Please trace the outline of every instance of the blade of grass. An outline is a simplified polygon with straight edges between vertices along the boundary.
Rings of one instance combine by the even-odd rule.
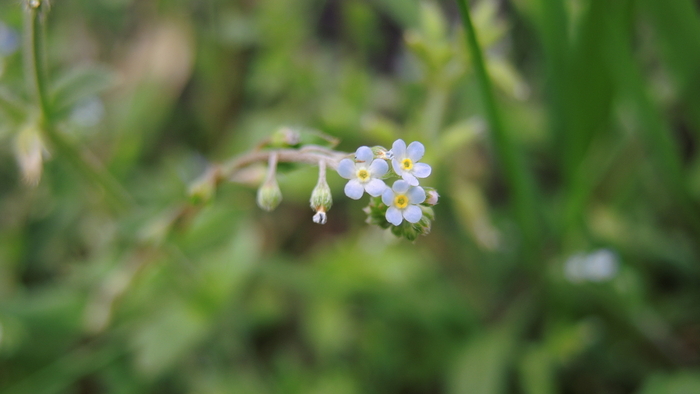
[[[481,91],[482,98],[493,137],[496,150],[502,164],[507,183],[512,194],[512,200],[517,221],[527,248],[531,249],[539,243],[540,231],[537,214],[534,180],[528,171],[512,137],[505,128],[494,95],[491,81],[487,73],[482,52],[478,42],[466,0],[457,0],[466,36],[468,50],[471,56]]]
[[[657,106],[652,100],[646,90],[646,83],[631,50],[631,2],[612,2],[605,27],[608,39],[606,45],[609,66],[613,73],[623,98],[629,99],[634,108],[639,119],[642,131],[641,135],[657,168],[659,176],[667,186],[671,194],[677,199],[679,208],[688,222],[696,231],[700,232],[700,213],[692,201],[688,192],[679,149],[672,137],[672,131],[664,119]]]

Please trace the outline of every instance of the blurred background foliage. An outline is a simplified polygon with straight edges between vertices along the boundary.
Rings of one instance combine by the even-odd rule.
[[[81,0],[55,1],[46,16],[46,61],[49,119],[42,119],[23,50],[29,45],[25,5],[18,0],[0,2],[0,324],[0,393],[700,393],[700,154],[700,13],[698,3],[690,0],[477,0],[469,6],[495,97],[497,113],[490,113],[456,3],[406,0]],[[339,175],[328,174],[335,201],[327,226],[312,223],[307,199],[316,181],[316,169],[290,165],[279,177],[284,200],[275,212],[263,212],[255,206],[255,185],[223,184],[209,203],[196,206],[187,201],[187,187],[211,164],[248,151],[283,125],[315,128],[341,140],[339,149],[351,152],[361,145],[390,145],[397,138],[423,141],[434,174],[424,182],[442,193],[431,235],[409,243],[364,223],[362,203],[346,199]],[[503,135],[494,135],[493,115],[500,119]],[[86,161],[99,169],[93,173],[80,166]]]

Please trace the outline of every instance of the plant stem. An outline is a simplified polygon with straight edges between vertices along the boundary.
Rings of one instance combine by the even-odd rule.
[[[539,239],[540,227],[537,222],[536,211],[534,182],[526,168],[511,136],[505,129],[497,107],[490,79],[487,73],[482,52],[477,40],[476,33],[473,26],[466,0],[457,0],[467,40],[467,46],[474,64],[476,75],[479,82],[487,118],[490,124],[496,150],[501,160],[507,183],[511,191],[515,210],[516,219],[523,235],[527,248],[534,247]]]
[[[332,169],[336,169],[340,161],[348,156],[348,153],[336,151],[319,146],[311,145],[305,146],[300,149],[281,149],[265,151],[256,151],[247,153],[219,166],[219,170],[214,172],[216,175],[216,184],[235,175],[237,171],[253,163],[266,161],[270,160],[271,155],[275,155],[278,162],[291,162],[311,164],[313,165],[322,162]]]
[[[28,1],[26,22],[28,43],[26,57],[28,72],[31,76],[35,91],[35,96],[40,113],[40,127],[55,150],[75,167],[77,171],[89,180],[101,186],[110,204],[120,210],[129,207],[134,202],[128,193],[102,166],[95,156],[89,153],[78,150],[65,136],[58,132],[53,121],[47,90],[47,77],[45,72],[44,53],[44,32],[42,11],[48,7],[40,1]]]

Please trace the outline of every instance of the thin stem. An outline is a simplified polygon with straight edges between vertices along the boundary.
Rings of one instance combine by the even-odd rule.
[[[35,90],[35,96],[42,115],[47,122],[50,118],[50,110],[48,100],[48,95],[46,89],[46,72],[44,54],[44,39],[42,18],[41,11],[42,10],[41,1],[36,1],[28,0],[28,34],[29,46],[31,49],[29,57],[33,86]]]
[[[218,170],[213,172],[216,176],[216,183],[232,178],[238,171],[247,166],[254,163],[259,162],[269,161],[273,154],[278,162],[286,162],[301,163],[317,165],[322,161],[328,167],[335,170],[342,159],[347,157],[349,153],[334,151],[330,149],[318,146],[305,146],[298,150],[294,149],[283,149],[264,151],[255,151],[247,153],[219,166]]]
[[[540,230],[536,219],[535,189],[533,180],[528,172],[511,136],[505,129],[497,107],[490,79],[487,73],[481,49],[478,43],[475,30],[473,26],[466,0],[457,0],[467,39],[467,46],[474,64],[477,78],[479,83],[487,117],[490,124],[497,153],[501,160],[507,183],[512,193],[515,206],[515,215],[528,247],[533,246],[538,239]]]
[[[326,180],[326,162],[324,159],[320,159],[318,163],[319,171],[319,176],[318,181],[319,183],[327,181]]]
[[[266,179],[268,181],[272,179],[276,176],[276,173],[278,158],[277,152],[272,151],[270,155],[269,154],[268,163],[268,167]]]
[[[87,152],[80,151],[63,135],[57,131],[53,121],[47,90],[47,79],[44,62],[43,19],[42,12],[47,9],[47,5],[39,0],[28,0],[27,5],[27,29],[28,41],[26,58],[27,62],[27,67],[31,76],[40,113],[40,127],[53,147],[57,151],[68,161],[86,178],[102,187],[108,200],[115,208],[124,209],[130,206],[133,202],[131,197],[128,193],[102,166],[95,156]]]

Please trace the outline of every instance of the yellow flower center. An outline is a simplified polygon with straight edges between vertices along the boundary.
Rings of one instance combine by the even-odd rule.
[[[413,166],[413,163],[411,159],[407,158],[406,158],[401,161],[401,165],[404,170],[411,170]]]
[[[365,169],[361,169],[357,171],[357,178],[362,182],[364,182],[368,180],[370,176],[369,172]]]
[[[402,194],[399,194],[395,196],[394,203],[395,206],[400,209],[403,209],[407,207],[409,203],[407,196]]]

